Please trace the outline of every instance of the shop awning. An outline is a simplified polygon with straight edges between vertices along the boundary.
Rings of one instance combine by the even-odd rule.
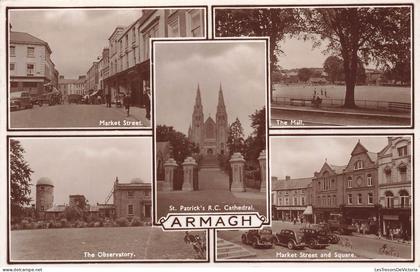
[[[307,206],[303,213],[303,215],[312,215],[313,213],[313,211],[312,206]]]

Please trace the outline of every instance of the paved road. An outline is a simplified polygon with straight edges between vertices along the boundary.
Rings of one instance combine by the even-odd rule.
[[[148,125],[149,121],[144,117],[126,117],[124,110],[121,108],[108,108],[104,105],[69,104],[51,106],[45,105],[41,107],[35,105],[33,109],[30,109],[10,112],[10,122],[11,128],[85,128],[89,127],[94,128],[121,127],[140,127],[145,124]]]
[[[353,236],[341,236],[341,238],[349,240],[353,247],[345,247],[341,245],[330,245],[325,249],[319,250],[306,248],[303,250],[290,250],[285,247],[277,246],[271,249],[254,249],[250,246],[244,245],[246,249],[257,254],[256,259],[322,259],[326,260],[335,259],[348,260],[355,259],[373,259],[377,260],[390,259],[411,259],[411,245],[398,243],[374,238],[369,238],[366,236]],[[219,231],[218,233],[219,237],[234,243],[241,244],[241,238],[242,231]],[[299,229],[304,225],[298,224],[294,225],[288,222],[273,221],[273,233],[278,232],[282,229]],[[385,244],[394,247],[399,254],[398,258],[392,256],[379,254],[379,248]]]
[[[283,107],[285,108],[271,108],[271,125],[274,126],[347,126],[410,126],[410,118],[403,118],[392,116],[376,116],[368,115],[364,116],[356,115],[355,116],[349,115],[330,113],[326,112],[302,111],[297,110],[294,108]],[[292,120],[296,120],[293,125]]]

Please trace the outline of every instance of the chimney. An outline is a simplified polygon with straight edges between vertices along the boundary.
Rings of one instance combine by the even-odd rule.
[[[290,176],[286,176],[285,179],[287,181],[288,181],[292,178]]]

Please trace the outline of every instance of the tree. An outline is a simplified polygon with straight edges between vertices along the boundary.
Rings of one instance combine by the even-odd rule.
[[[257,110],[249,116],[251,120],[251,127],[254,129],[250,136],[246,139],[245,144],[245,157],[247,161],[253,164],[258,164],[258,159],[259,155],[262,150],[266,149],[266,121],[265,106],[259,110]]]
[[[179,165],[182,164],[186,157],[190,156],[194,153],[198,153],[198,148],[196,144],[190,141],[186,135],[182,133],[175,130],[172,126],[158,125],[156,129],[156,140],[159,142],[169,141],[170,145],[172,149],[171,154],[172,156]]]
[[[10,196],[11,212],[11,216],[16,218],[21,216],[23,213],[23,207],[29,204],[31,200],[30,195],[31,191],[30,187],[31,185],[31,175],[33,172],[28,164],[25,160],[23,155],[25,152],[19,141],[12,139],[10,141]]]
[[[333,84],[340,79],[340,77],[343,72],[343,63],[342,59],[337,56],[329,56],[324,62],[323,66],[324,70],[328,75],[328,77],[329,81]]]
[[[391,7],[387,8],[383,7],[379,8],[373,7],[359,7],[355,8],[333,8],[301,9],[306,25],[306,31],[310,34],[317,34],[311,38],[329,41],[327,51],[331,51],[342,57],[346,88],[345,100],[344,107],[355,107],[354,91],[357,80],[357,72],[359,59],[366,63],[373,61],[384,66],[388,66],[396,63],[398,59],[410,59],[405,56],[410,55],[411,42],[410,39],[410,25],[411,11],[409,7]],[[317,41],[315,45],[320,44]]]
[[[278,56],[281,52],[279,46],[279,42],[284,39],[287,35],[299,32],[299,17],[296,9],[252,8],[247,9],[218,9],[215,16],[216,35],[220,37],[232,37],[245,36],[266,37],[270,37],[270,71],[272,72],[276,70],[278,63]],[[271,97],[273,97],[273,93],[271,93]]]
[[[310,78],[312,75],[312,71],[308,68],[302,68],[298,70],[298,77],[300,81],[307,82]]]
[[[243,129],[240,121],[237,117],[236,119],[230,126],[229,133],[227,141],[227,144],[231,155],[236,152],[243,153],[244,149],[244,138]]]

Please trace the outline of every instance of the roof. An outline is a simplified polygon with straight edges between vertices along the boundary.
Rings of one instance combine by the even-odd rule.
[[[311,183],[313,178],[311,177],[307,177],[309,178],[301,178],[293,179],[285,180],[287,179],[280,180],[272,179],[272,190],[290,190],[297,189],[308,188]]]
[[[337,174],[339,174],[343,173],[347,166],[348,165],[341,166],[333,165],[329,165],[333,171]]]
[[[373,152],[367,152],[367,154],[372,161],[375,162],[377,161],[378,155],[377,153]]]
[[[42,45],[46,46],[50,53],[52,52],[47,42],[44,41],[28,33],[24,32],[22,32],[10,31],[10,43],[23,44]]]
[[[37,182],[36,186],[37,185],[45,185],[54,186],[53,182],[48,178],[46,177],[41,177]]]

